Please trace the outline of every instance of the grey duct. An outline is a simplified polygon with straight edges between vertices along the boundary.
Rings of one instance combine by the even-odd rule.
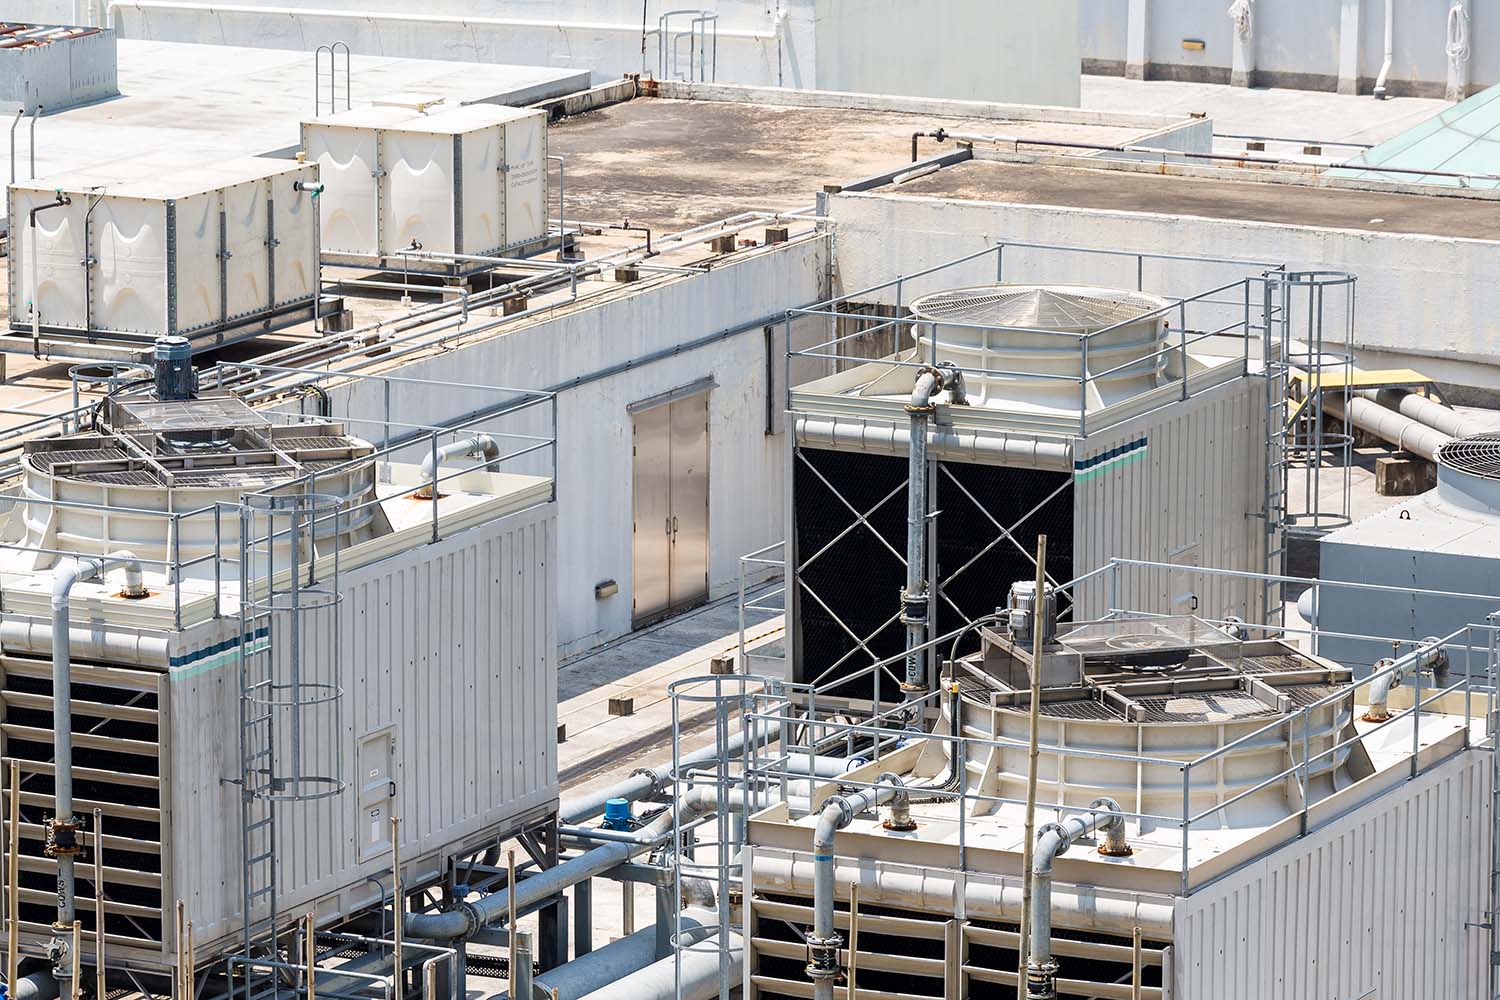
[[[1346,414],[1342,395],[1331,392],[1323,395],[1322,404],[1324,410],[1345,421],[1371,432],[1402,449],[1432,461],[1436,460],[1437,451],[1444,445],[1452,441],[1453,437],[1424,423],[1385,407],[1359,394],[1350,394]]]
[[[1371,682],[1367,710],[1362,719],[1367,722],[1384,722],[1390,719],[1388,704],[1390,690],[1410,674],[1446,664],[1446,655],[1438,638],[1429,636],[1415,649],[1398,658],[1385,658],[1375,664],[1374,669],[1378,676]]]
[[[1051,953],[1052,921],[1052,879],[1054,862],[1079,838],[1098,830],[1105,835],[1105,841],[1099,848],[1101,854],[1118,857],[1132,853],[1125,839],[1125,822],[1120,806],[1109,798],[1099,798],[1090,803],[1091,813],[1085,816],[1073,816],[1060,823],[1048,823],[1038,831],[1032,866],[1033,885],[1029,921],[1029,952],[1027,964],[1027,1000],[1053,1000],[1056,996],[1056,975],[1058,966]]]
[[[839,971],[839,948],[843,942],[834,925],[835,881],[835,835],[858,815],[879,805],[905,796],[905,789],[897,775],[881,774],[875,785],[844,796],[834,796],[825,801],[818,816],[812,843],[814,862],[814,912],[813,927],[806,939],[809,962],[806,971],[814,986],[814,1000],[833,1000],[835,984]]]
[[[926,868],[904,868],[894,865],[871,866],[856,859],[834,866],[835,886],[858,885],[861,904],[950,916],[961,911],[970,919],[1019,924],[1022,910],[1022,892],[1019,880]],[[1137,893],[1114,893],[1094,887],[1053,886],[1052,907],[1054,924],[1084,931],[1129,937],[1136,926],[1149,936],[1170,940],[1172,934],[1174,907],[1169,898]],[[816,863],[805,856],[776,856],[760,849],[754,854],[752,877],[756,891],[806,898],[813,894]]]
[[[940,460],[1054,471],[1072,472],[1072,450],[1067,440],[1030,437],[941,426],[928,426],[927,454]],[[796,415],[794,428],[798,446],[891,455],[904,455],[910,452],[910,427],[873,419],[820,415]]]
[[[70,616],[71,591],[76,583],[104,576],[113,567],[125,568],[124,596],[132,599],[146,596],[140,561],[129,551],[119,551],[105,556],[81,558],[55,568],[51,604],[55,806],[55,814],[48,824],[48,835],[57,861],[57,920],[49,953],[53,963],[53,975],[60,980],[71,979],[71,931],[76,914],[74,859],[81,850],[80,825],[73,813]]]
[[[437,490],[436,480],[438,467],[444,460],[457,456],[480,455],[485,463],[485,468],[493,471],[494,464],[500,457],[499,446],[489,434],[476,434],[467,438],[439,447],[425,456],[421,465],[420,478],[430,484],[417,494],[426,497],[431,497]]]

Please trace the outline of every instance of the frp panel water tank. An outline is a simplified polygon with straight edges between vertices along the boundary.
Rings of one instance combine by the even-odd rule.
[[[490,256],[519,251],[544,239],[547,233],[546,190],[546,113],[481,103],[450,108],[385,104],[355,109],[302,123],[303,147],[308,159],[319,163],[328,189],[320,210],[325,261],[376,266],[395,265],[425,271],[469,271],[482,269],[482,262],[412,257],[412,252]]]
[[[20,220],[10,246],[9,321],[11,331],[66,343],[88,338],[145,351],[158,336],[185,335],[198,346],[212,346],[311,318],[317,293],[317,227],[312,211],[318,176],[316,165],[269,158],[245,157],[196,167],[154,158],[13,184],[8,190],[10,218]]]

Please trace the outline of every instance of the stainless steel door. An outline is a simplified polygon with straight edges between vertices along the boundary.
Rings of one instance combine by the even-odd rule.
[[[670,607],[671,518],[670,488],[671,479],[671,404],[635,412],[633,426],[633,524],[632,619],[640,624],[664,613]]]
[[[671,402],[671,493],[672,537],[670,579],[670,603],[674,608],[705,601],[708,591],[708,392]]]

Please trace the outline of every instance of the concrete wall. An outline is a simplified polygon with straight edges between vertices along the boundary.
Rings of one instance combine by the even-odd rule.
[[[0,105],[12,109],[19,107],[31,114],[39,105],[53,112],[118,94],[115,33],[111,31],[99,31],[42,45],[0,49]]]
[[[630,631],[632,599],[632,424],[626,406],[711,376],[716,384],[710,394],[709,531],[711,597],[729,594],[736,584],[739,555],[782,539],[783,450],[780,435],[767,435],[767,346],[759,326],[746,332],[559,393],[558,402],[558,637],[562,656],[579,652]],[[661,279],[654,288],[634,288],[585,308],[535,320],[507,334],[489,337],[401,367],[400,376],[495,385],[545,387],[763,318],[774,324],[786,309],[818,301],[827,265],[825,240],[809,239],[720,266],[701,276]],[[398,388],[391,407],[398,419],[416,424],[450,420],[478,405],[472,395],[438,393],[422,385]],[[331,388],[335,414],[378,420],[384,407],[378,384]],[[774,399],[779,407],[782,351],[773,345]],[[619,584],[619,594],[597,601],[594,586],[610,578]],[[544,434],[548,427],[538,423],[523,432]]]
[[[1080,0],[1080,40],[1085,72],[1139,74],[1143,59],[1145,77],[1228,82],[1233,62],[1234,35],[1227,2],[1206,3],[1202,0]],[[1255,84],[1368,93],[1383,61],[1386,0],[1254,0],[1253,13]],[[1395,2],[1394,59],[1387,83],[1391,95],[1443,96],[1448,73],[1447,20],[1452,0],[1391,0]],[[1465,0],[1470,18],[1470,92],[1500,81],[1500,10],[1476,0]],[[1132,16],[1144,19],[1144,52],[1128,52]],[[1204,51],[1184,50],[1184,38],[1204,41]]]
[[[841,194],[829,200],[840,232],[839,273],[844,287],[855,288],[949,260],[1003,238],[1020,241],[1285,263],[1296,269],[1330,269],[1351,272],[1359,279],[1355,338],[1358,361],[1369,366],[1408,364],[1443,382],[1500,390],[1500,361],[1494,349],[1494,317],[1500,314],[1500,287],[1491,279],[1500,260],[1500,242],[1368,232],[1142,213],[869,194]],[[1195,294],[1227,280],[1224,265],[1186,262],[1147,266],[1144,288],[1165,295]],[[1072,274],[1055,266],[1044,273],[1045,280],[1102,281],[1098,264]],[[1134,287],[1134,262],[1119,262],[1116,281]],[[1007,279],[1025,281],[1025,272],[1010,270],[1015,255],[1007,252]],[[959,271],[943,275],[945,288],[959,283]],[[993,281],[993,274],[975,274],[962,280]]]
[[[1071,106],[1079,104],[1078,0],[1054,0],[1041,4],[1023,0],[943,0],[937,3],[913,3],[908,0],[816,0],[817,87],[826,90]]]

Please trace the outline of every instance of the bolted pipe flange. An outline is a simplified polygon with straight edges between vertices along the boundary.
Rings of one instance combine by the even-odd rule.
[[[826,937],[822,937],[810,932],[806,939],[807,957],[806,973],[812,981],[836,979],[840,973],[838,954],[844,938],[835,931]]]
[[[44,833],[44,854],[48,857],[58,858],[75,857],[82,853],[82,841],[79,835],[82,830],[82,823],[75,818],[61,819],[54,817],[46,822]]]
[[[1028,962],[1027,972],[1026,995],[1027,1000],[1053,1000],[1057,997],[1055,979],[1059,967],[1057,961],[1049,959],[1041,963]]]

